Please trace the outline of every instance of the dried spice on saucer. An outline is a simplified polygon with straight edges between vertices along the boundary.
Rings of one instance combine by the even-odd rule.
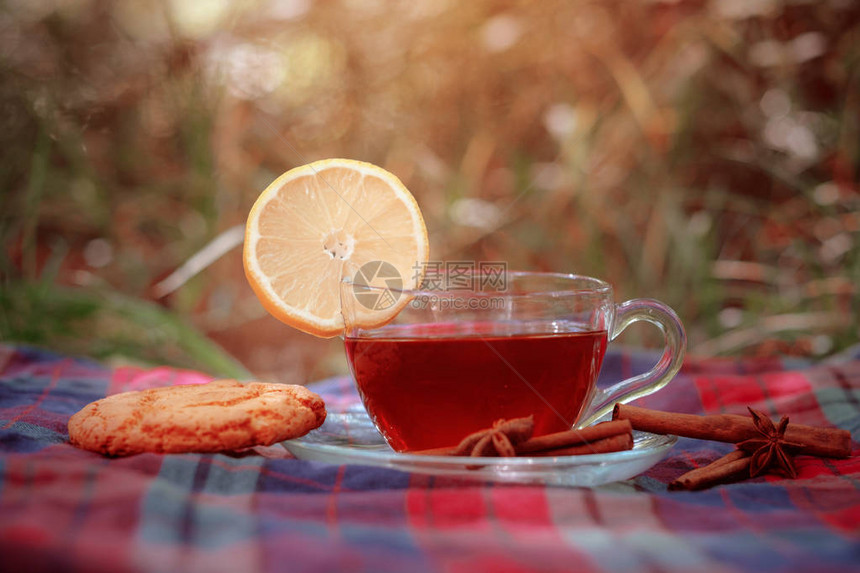
[[[628,450],[633,447],[632,427],[629,421],[605,422],[579,430],[570,430],[541,436],[533,437],[534,424],[533,416],[507,420],[501,419],[494,423],[492,427],[467,435],[457,446],[410,452],[421,455],[442,455],[484,457],[545,456],[583,455]]]

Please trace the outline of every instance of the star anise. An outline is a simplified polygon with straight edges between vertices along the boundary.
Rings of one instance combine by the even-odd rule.
[[[453,455],[480,457],[490,456],[509,457],[516,457],[516,445],[527,440],[532,436],[534,428],[533,416],[518,418],[508,420],[502,419],[496,421],[491,428],[473,433],[463,439],[455,449]]]
[[[751,453],[750,476],[755,477],[770,469],[788,477],[795,478],[797,474],[790,451],[796,449],[802,448],[801,444],[787,441],[784,435],[790,419],[784,415],[776,426],[766,414],[748,407],[756,429],[762,437],[749,439],[737,444],[738,448]]]

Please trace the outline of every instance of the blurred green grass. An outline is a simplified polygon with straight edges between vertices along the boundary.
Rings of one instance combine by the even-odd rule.
[[[860,270],[860,6],[852,2],[676,1],[406,3],[278,1],[213,2],[76,0],[72,2],[8,3],[0,8],[0,187],[1,338],[103,358],[180,365],[232,376],[253,374],[296,382],[343,370],[338,347],[271,324],[245,283],[238,250],[230,251],[168,296],[153,287],[212,240],[243,222],[253,199],[272,179],[290,167],[323,157],[342,156],[370,161],[395,172],[418,198],[431,233],[433,259],[505,260],[510,267],[597,275],[617,285],[618,298],[656,297],[676,308],[690,331],[691,352],[706,355],[769,355],[827,356],[857,342]],[[644,329],[624,339],[633,344],[655,343]]]

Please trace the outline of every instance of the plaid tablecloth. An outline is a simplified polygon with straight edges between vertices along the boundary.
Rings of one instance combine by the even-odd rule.
[[[108,368],[96,363],[31,349],[0,346],[0,571],[160,572],[355,571],[381,572],[470,571],[753,571],[860,571],[860,458],[838,460],[798,457],[798,479],[762,478],[700,492],[667,492],[667,482],[731,449],[727,445],[682,439],[664,461],[635,479],[591,489],[481,483],[353,465],[331,465],[293,459],[279,446],[226,455],[141,455],[111,460],[68,445],[67,418],[90,401],[124,390],[209,380],[206,375],[173,369]],[[774,361],[688,361],[682,374],[665,390],[638,402],[647,407],[695,413],[744,413],[746,404],[802,424],[838,426],[850,430],[855,441],[860,437],[860,359],[810,366]],[[601,378],[611,379],[649,368],[652,356],[616,352],[608,357]],[[348,380],[330,380],[314,386],[335,409],[356,400]]]

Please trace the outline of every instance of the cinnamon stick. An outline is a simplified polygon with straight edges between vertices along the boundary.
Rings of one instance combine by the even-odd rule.
[[[518,454],[523,454],[570,447],[598,441],[615,435],[631,435],[632,426],[628,419],[601,423],[581,429],[565,431],[531,438],[520,444],[516,448]]]
[[[751,418],[738,415],[696,415],[658,411],[622,404],[616,404],[613,413],[613,420],[630,420],[633,429],[654,433],[733,443],[737,443],[760,436]],[[838,458],[851,456],[851,437],[849,431],[833,428],[822,428],[789,423],[786,429],[785,440],[802,445],[795,453]]]
[[[536,437],[514,444],[516,455],[574,455],[632,449],[632,424],[627,420],[604,422],[582,429],[559,432]],[[480,452],[484,449],[476,447],[487,432],[483,431],[469,435],[457,446],[443,447],[411,452],[411,454],[421,455],[463,456]],[[594,443],[617,436],[625,438],[610,442],[603,443],[595,450]],[[582,449],[576,448],[582,445]]]
[[[686,490],[691,491],[703,489],[723,483],[727,483],[743,477],[748,477],[751,460],[750,455],[741,450],[735,450],[730,453],[705,466],[694,469],[680,476],[668,485],[668,489],[673,490]]]
[[[444,447],[432,448],[423,450],[419,450],[404,452],[413,455],[419,455],[442,456],[453,456],[457,455],[461,456],[466,454],[457,453],[458,447],[456,446],[446,446]]]
[[[543,457],[597,454],[629,450],[633,448],[633,443],[632,434],[628,432],[609,436],[595,441],[574,446],[543,450],[531,453],[530,455]]]
[[[501,419],[496,421],[492,428],[473,433],[463,439],[453,451],[452,455],[459,456],[486,457],[491,456],[512,457],[516,455],[515,445],[523,442],[532,436],[534,425],[533,415],[509,420]]]

